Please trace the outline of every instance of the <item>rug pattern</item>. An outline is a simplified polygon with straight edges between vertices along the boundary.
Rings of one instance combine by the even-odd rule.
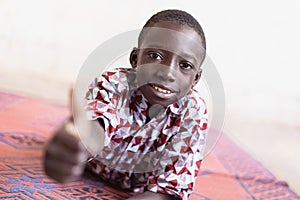
[[[43,150],[53,132],[69,115],[69,111],[67,106],[61,105],[41,99],[21,96],[3,92],[0,92],[0,199],[17,199],[32,200],[47,199],[55,200],[66,199],[87,199],[120,200],[128,198],[131,194],[116,187],[103,182],[90,172],[86,171],[81,180],[66,184],[59,184],[46,176],[44,172],[42,163],[43,159]],[[286,182],[278,180],[263,166],[224,135],[223,135],[213,151],[204,159],[202,167],[196,182],[194,193],[190,196],[190,200],[233,199],[300,199],[288,186]]]

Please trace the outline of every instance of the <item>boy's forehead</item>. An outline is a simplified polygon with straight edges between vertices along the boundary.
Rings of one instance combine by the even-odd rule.
[[[163,50],[177,54],[184,58],[190,59],[192,58],[196,60],[202,60],[205,54],[205,50],[202,44],[201,39],[197,32],[192,29],[193,28],[188,29],[181,25],[179,25],[175,30],[173,29],[161,27],[144,27],[142,40],[140,44],[139,48],[155,48]]]

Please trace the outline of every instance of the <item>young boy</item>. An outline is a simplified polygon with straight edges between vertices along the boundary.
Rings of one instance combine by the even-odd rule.
[[[89,119],[94,121],[101,129],[99,134],[105,134],[106,145],[96,157],[89,159],[88,154],[77,136],[70,134],[71,130],[63,126],[55,135],[48,145],[45,156],[45,170],[48,175],[61,182],[73,181],[82,174],[86,162],[81,161],[88,160],[87,166],[106,181],[130,190],[141,193],[129,199],[187,199],[192,192],[203,155],[208,121],[205,103],[193,86],[199,81],[202,71],[200,67],[205,57],[205,51],[206,47],[204,34],[200,25],[190,14],[179,10],[164,10],[154,15],[148,20],[140,34],[138,42],[138,47],[133,49],[130,56],[130,61],[132,68],[120,68],[106,72],[92,83],[87,94],[87,115]]]

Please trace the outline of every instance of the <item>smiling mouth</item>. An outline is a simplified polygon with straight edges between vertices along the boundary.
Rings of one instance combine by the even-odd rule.
[[[157,91],[164,94],[170,94],[174,92],[174,91],[171,90],[162,86],[154,84],[148,84]]]

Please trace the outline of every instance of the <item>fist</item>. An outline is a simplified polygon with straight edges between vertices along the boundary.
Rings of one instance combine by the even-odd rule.
[[[53,138],[51,139],[46,148],[44,162],[45,173],[52,178],[62,183],[70,182],[76,180],[80,178],[84,170],[86,161],[88,157],[88,154],[85,147],[82,144],[79,138],[75,133],[74,127],[72,122],[68,122],[60,127],[55,133]]]

